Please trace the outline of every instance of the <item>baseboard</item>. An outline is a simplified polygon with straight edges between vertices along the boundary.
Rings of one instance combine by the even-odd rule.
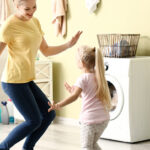
[[[74,119],[70,118],[68,118],[56,116],[56,117],[53,122],[54,123],[62,124],[65,125],[78,126],[79,126],[79,120]],[[25,120],[19,119],[15,119],[15,124],[18,124],[23,122]]]
[[[72,118],[68,118],[56,116],[55,120],[52,122],[66,125],[76,126],[79,126],[79,120],[73,119]]]
[[[20,119],[19,119],[15,119],[14,124],[19,124],[23,122],[25,121]]]

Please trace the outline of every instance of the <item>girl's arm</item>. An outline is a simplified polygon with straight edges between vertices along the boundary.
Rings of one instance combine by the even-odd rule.
[[[40,51],[44,54],[42,55],[49,56],[54,55],[64,51],[65,50],[73,46],[74,45],[75,45],[79,38],[82,33],[81,31],[77,32],[75,36],[68,42],[64,44],[57,46],[48,46],[48,43],[47,45],[45,38],[44,40],[44,36],[42,42],[40,46]]]
[[[74,91],[74,87],[76,86],[70,86],[66,81],[65,84],[64,84],[66,89],[67,89],[69,93],[72,93]],[[78,96],[81,98],[81,95]]]
[[[60,109],[60,108],[65,106],[75,101],[80,95],[82,91],[82,89],[78,87],[74,87],[74,90],[72,94],[70,95],[72,96],[70,96],[64,100],[59,102],[55,104],[52,104],[48,103],[50,107],[48,110],[49,113],[51,110],[57,109],[56,110]]]
[[[6,46],[6,43],[0,42],[0,55],[1,55],[3,51]]]

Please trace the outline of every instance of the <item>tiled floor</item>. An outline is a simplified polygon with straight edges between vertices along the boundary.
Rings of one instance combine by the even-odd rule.
[[[37,144],[35,150],[80,150],[80,131],[79,127],[64,125],[53,123],[48,129],[44,135]],[[119,142],[101,139],[100,139],[98,143],[101,145],[102,150],[150,150],[150,141],[137,143],[135,144],[130,144]],[[7,135],[16,125],[4,125],[0,124],[0,141],[2,141]],[[23,140],[11,148],[11,150],[21,150],[22,146],[24,140]]]

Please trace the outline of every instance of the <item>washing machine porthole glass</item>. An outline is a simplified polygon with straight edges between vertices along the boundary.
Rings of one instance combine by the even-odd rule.
[[[124,102],[124,97],[122,89],[119,83],[115,78],[116,77],[114,77],[110,75],[105,75],[108,85],[111,97],[111,100],[112,108],[110,112],[110,120],[115,120],[121,113],[123,108]]]
[[[111,113],[113,110],[114,112],[117,107],[118,101],[118,97],[116,89],[114,85],[109,81],[107,81],[108,85],[111,98],[111,106],[112,104]]]

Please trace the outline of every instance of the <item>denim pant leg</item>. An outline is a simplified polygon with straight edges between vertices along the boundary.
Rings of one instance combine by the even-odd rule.
[[[45,95],[37,85],[33,82],[33,81],[29,83],[29,85],[33,95],[34,95],[35,99],[42,116],[42,122],[40,126],[32,133],[27,137],[23,147],[25,148],[23,149],[29,150],[33,150],[33,146],[34,147],[36,143],[40,138],[43,134],[54,119],[55,117],[55,111],[52,111],[48,113],[48,107],[49,109],[48,101],[49,101]]]
[[[42,117],[39,109],[35,99],[29,86],[29,83],[20,84],[2,83],[2,87],[5,92],[12,100],[16,107],[23,116],[24,116],[25,122],[24,122],[20,124],[15,128],[13,129],[2,143],[0,143],[0,150],[7,150],[15,144],[27,136],[32,133],[41,125],[42,121]]]

